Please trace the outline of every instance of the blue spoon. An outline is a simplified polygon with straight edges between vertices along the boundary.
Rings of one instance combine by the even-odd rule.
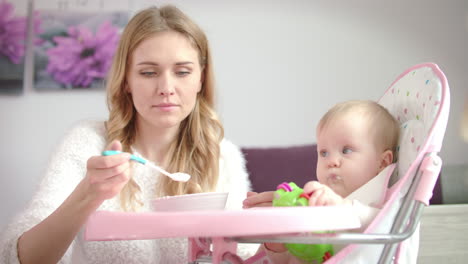
[[[174,180],[184,182],[188,181],[191,177],[189,174],[183,173],[182,172],[170,173],[166,171],[160,167],[149,161],[135,155],[131,154],[131,158],[130,159],[149,167],[158,170],[158,171]],[[107,150],[102,152],[103,157],[104,156],[109,156],[118,154],[122,153],[121,151],[111,150]]]

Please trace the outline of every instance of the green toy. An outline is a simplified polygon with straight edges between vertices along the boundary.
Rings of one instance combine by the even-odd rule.
[[[333,253],[334,255],[332,244],[285,244],[285,246],[291,254],[309,263],[314,264],[322,263],[332,257]],[[309,195],[304,193],[302,189],[298,187],[295,183],[292,182],[288,183],[284,182],[277,186],[277,191],[275,192],[273,202],[273,206],[279,207],[284,206],[308,206]]]

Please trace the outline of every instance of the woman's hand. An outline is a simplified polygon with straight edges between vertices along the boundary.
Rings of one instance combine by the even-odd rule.
[[[256,207],[271,207],[272,205],[272,201],[274,197],[274,191],[266,191],[268,192],[263,192],[259,193],[255,192],[249,192],[247,193],[247,197],[243,202],[243,207],[244,209]]]
[[[84,186],[86,186],[86,192],[94,201],[100,204],[105,200],[112,198],[118,194],[129,180],[130,178],[129,167],[130,153],[122,153],[109,156],[94,156],[87,160],[87,173],[84,182]],[[120,141],[114,141],[105,149],[110,150],[116,150],[121,151],[122,147]]]
[[[57,263],[64,254],[81,228],[88,218],[102,203],[106,199],[111,198],[118,194],[129,179],[129,164],[130,156],[128,152],[116,155],[108,156],[95,156],[90,158],[87,162],[87,173],[85,177],[61,205],[50,215],[38,224],[22,234],[17,243],[18,251],[18,257],[21,263]],[[122,150],[120,142],[114,141],[106,148],[110,150]],[[48,243],[44,243],[47,239]]]
[[[337,194],[329,187],[316,181],[311,181],[306,183],[303,189],[305,194],[309,194],[310,198],[309,199],[309,206],[323,206],[338,205],[342,205],[348,203],[344,198]]]

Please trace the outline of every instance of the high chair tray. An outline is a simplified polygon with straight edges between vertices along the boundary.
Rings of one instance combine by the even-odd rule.
[[[310,207],[258,208],[243,210],[191,211],[169,212],[150,212],[144,213],[97,211],[90,216],[86,225],[85,239],[91,241],[152,239],[174,237],[222,237],[284,234],[302,232],[328,230],[337,230],[359,228],[360,224],[359,218],[351,208],[343,206],[327,206],[325,207]]]

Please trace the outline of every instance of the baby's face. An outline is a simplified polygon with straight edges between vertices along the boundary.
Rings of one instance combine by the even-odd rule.
[[[328,186],[338,194],[343,197],[347,196],[370,180],[380,172],[381,156],[375,144],[370,132],[369,122],[363,118],[358,114],[347,114],[339,118],[331,121],[321,128],[317,130],[317,149],[318,153],[317,174],[319,182]]]

